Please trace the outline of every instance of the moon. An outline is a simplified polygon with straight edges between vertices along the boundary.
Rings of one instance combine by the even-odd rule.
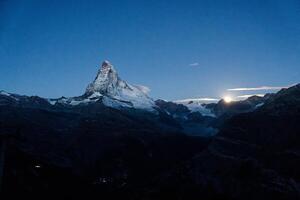
[[[233,101],[232,97],[228,96],[224,96],[223,99],[225,102],[225,103],[229,103]]]

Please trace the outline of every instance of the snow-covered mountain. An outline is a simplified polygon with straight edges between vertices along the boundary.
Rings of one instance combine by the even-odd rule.
[[[200,99],[185,99],[183,100],[179,100],[173,101],[174,103],[186,106],[191,112],[198,112],[205,116],[209,116],[214,117],[215,115],[212,111],[204,106],[205,104],[210,103],[216,103],[217,100],[213,99],[204,99],[206,100]]]
[[[192,112],[198,112],[202,114],[204,116],[217,117],[217,118],[225,114],[228,116],[234,115],[240,113],[250,112],[262,106],[267,99],[269,99],[272,94],[267,94],[263,97],[254,95],[249,97],[246,99],[237,101],[233,101],[229,103],[226,103],[222,98],[221,100],[215,99],[202,98],[196,99],[187,99],[174,101],[174,103],[185,106]]]
[[[88,85],[85,94],[79,97],[66,98],[54,99],[50,99],[51,104],[55,105],[57,103],[65,104],[74,105],[84,104],[94,102],[101,101],[104,105],[115,108],[133,108],[146,110],[150,111],[154,111],[156,106],[154,102],[148,95],[148,88],[144,86],[135,86],[128,83],[120,78],[117,72],[109,61],[104,61],[94,81]]]
[[[29,97],[27,96],[15,94],[11,94],[4,91],[0,91],[0,105],[9,104],[13,104],[28,105],[32,107],[66,106],[68,107],[77,106],[82,106],[94,103],[99,103],[105,106],[119,109],[130,108],[139,109],[156,113],[163,112],[173,117],[187,120],[190,113],[199,113],[203,116],[208,117],[218,117],[226,113],[234,113],[249,112],[262,105],[267,98],[268,100],[268,95],[265,97],[251,97],[243,101],[234,102],[227,104],[222,101],[217,102],[217,99],[205,99],[201,98],[195,99],[187,99],[170,102],[160,101],[155,101],[148,96],[149,89],[144,86],[140,86],[132,85],[121,79],[111,63],[105,60],[100,67],[95,79],[88,86],[84,94],[76,97],[63,97],[56,99],[47,99],[36,96]]]

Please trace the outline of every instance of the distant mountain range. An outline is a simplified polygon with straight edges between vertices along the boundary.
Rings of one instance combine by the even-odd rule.
[[[86,91],[83,95],[75,97],[63,97],[55,99],[48,99],[36,96],[28,96],[13,94],[3,91],[0,92],[0,105],[19,106],[23,108],[35,108],[53,110],[65,110],[63,109],[76,110],[85,107],[99,106],[116,109],[120,111],[131,111],[148,113],[148,115],[156,115],[156,118],[162,118],[169,122],[173,120],[171,127],[175,124],[176,130],[184,132],[188,134],[207,136],[215,135],[220,124],[230,116],[241,113],[252,111],[261,106],[270,95],[263,97],[254,96],[242,101],[233,102],[229,104],[222,100],[216,103],[204,103],[195,99],[170,102],[162,100],[154,100],[148,96],[148,88],[144,86],[138,86],[132,85],[121,79],[111,63],[108,61],[104,61],[99,70],[94,81],[88,85]],[[171,126],[170,123],[166,125]],[[161,121],[160,123],[166,123]]]
[[[4,170],[3,183],[3,193],[12,199],[18,195],[29,196],[35,199],[55,199],[58,194],[65,198],[85,198],[90,195],[108,199],[197,199],[201,198],[206,199],[299,199],[300,192],[300,84],[281,90],[275,94],[268,94],[263,97],[253,96],[245,100],[228,103],[222,100],[218,102],[204,104],[196,100],[176,101],[153,100],[147,93],[148,89],[143,86],[134,86],[121,79],[114,68],[108,61],[104,61],[95,79],[87,88],[83,95],[75,97],[51,99],[0,92],[0,129],[1,155],[6,155],[5,165],[0,163],[0,169]]]

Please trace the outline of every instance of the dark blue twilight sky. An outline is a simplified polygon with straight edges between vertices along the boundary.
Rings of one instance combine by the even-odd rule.
[[[158,0],[118,1],[114,0],[96,1],[80,0],[0,0],[0,90],[29,95],[37,95],[46,97],[73,96],[82,94],[88,83],[93,80],[102,60],[107,59],[113,63],[122,78],[133,84],[140,84],[151,87],[151,97],[171,100],[196,97],[208,97],[217,98],[231,92],[233,96],[255,93],[263,93],[268,91],[256,89],[261,86],[280,87],[300,82],[300,0],[208,0],[204,1],[196,0]],[[228,88],[254,88],[253,90],[227,91]]]

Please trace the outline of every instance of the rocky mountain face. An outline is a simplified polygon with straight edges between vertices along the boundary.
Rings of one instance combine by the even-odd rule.
[[[113,66],[107,61],[104,61],[101,68],[98,73],[94,81],[87,87],[86,92],[84,96],[90,99],[104,96],[109,98],[117,103],[114,104],[120,104],[120,106],[137,108],[139,109],[154,110],[155,105],[153,100],[147,95],[147,90],[141,86],[135,86],[131,85],[125,81],[121,80]],[[104,100],[104,104],[109,106],[113,104],[107,100]]]
[[[216,119],[214,115],[209,112],[211,111],[209,111],[203,112],[203,109],[192,110],[188,107],[184,105],[179,103],[169,102],[162,100],[158,100],[154,103],[160,108],[160,110],[173,118],[181,125],[182,129],[181,131],[187,134],[208,137],[213,136],[217,134],[218,130],[215,126]],[[207,116],[206,113],[209,113]],[[203,106],[200,107],[203,108]]]
[[[178,100],[173,102],[179,105],[183,105],[187,107],[191,112],[196,112],[200,113],[205,116],[215,117],[216,116],[214,112],[215,111],[211,109],[206,107],[207,103],[208,102],[210,102],[210,101],[205,101],[205,103],[200,99],[201,100],[195,99],[187,99],[183,100]],[[215,101],[214,100],[210,103],[213,104],[214,104]]]
[[[191,112],[186,106],[179,104],[162,100],[158,99],[160,100],[156,100],[155,102],[158,107],[169,115],[174,116],[176,118],[184,118]]]
[[[146,110],[152,112],[156,111],[156,106],[153,100],[148,96],[148,92],[147,87],[143,86],[135,86],[128,83],[120,78],[117,72],[112,65],[108,61],[104,61],[101,66],[94,81],[87,86],[86,92],[82,96],[66,98],[64,97],[57,99],[49,99],[49,103],[53,105],[62,105],[69,106],[80,105],[84,105],[97,102],[102,103],[106,106],[118,109],[139,109]]]

